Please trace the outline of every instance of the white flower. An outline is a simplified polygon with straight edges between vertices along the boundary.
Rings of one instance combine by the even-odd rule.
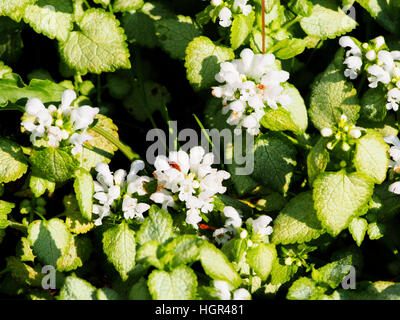
[[[93,122],[96,115],[99,111],[99,109],[88,106],[83,106],[76,109],[72,110],[71,115],[71,120],[73,124],[74,128],[74,130],[86,130]]]
[[[242,288],[238,288],[240,289],[235,290],[233,294],[233,300],[250,300],[251,298],[251,296],[247,289]]]
[[[388,102],[386,105],[387,110],[390,110],[397,111],[399,106],[400,98],[400,91],[398,88],[394,88],[389,91],[388,92],[388,96],[387,100]]]
[[[366,53],[366,58],[371,61],[375,60],[376,58],[376,54],[375,50],[371,50]]]
[[[269,224],[272,220],[272,218],[266,215],[262,215],[257,218],[258,219],[252,220],[254,219],[250,218],[246,221],[252,225],[253,232],[259,236],[262,237],[266,235],[270,235],[271,234],[273,230],[271,226],[268,226]]]
[[[400,168],[400,139],[396,136],[392,135],[390,135],[383,138],[386,143],[393,145],[392,146],[388,151],[392,159],[389,162],[389,166],[397,173]]]
[[[124,213],[124,217],[126,220],[136,218],[140,221],[144,221],[143,213],[147,211],[150,207],[148,204],[144,203],[138,203],[138,200],[134,198],[128,197],[130,196],[125,196],[123,200],[122,206],[122,210]]]
[[[241,51],[240,55],[240,59],[236,59],[230,62],[224,62],[220,64],[220,72],[216,75],[215,79],[223,85],[217,87],[213,87],[212,94],[217,97],[222,99],[222,112],[225,114],[230,112],[227,122],[229,125],[233,125],[240,129],[242,127],[246,128],[247,132],[252,135],[257,135],[260,131],[260,120],[264,116],[266,106],[276,110],[279,106],[286,107],[291,103],[291,99],[289,95],[282,94],[283,90],[282,83],[286,82],[289,78],[289,73],[281,70],[276,70],[275,62],[275,58],[273,54],[256,54],[250,49],[246,48]]]
[[[211,0],[211,4],[216,7],[220,5],[221,5],[222,1],[223,0]]]
[[[223,214],[228,218],[225,223],[225,225],[226,227],[231,226],[235,228],[237,228],[241,227],[242,223],[242,220],[239,214],[236,209],[230,206],[226,206],[223,210]]]
[[[94,222],[95,225],[97,226],[102,225],[102,221],[104,217],[106,217],[110,215],[110,207],[106,206],[103,206],[95,204],[93,206],[93,213],[99,216]]]
[[[226,228],[218,228],[213,232],[213,236],[215,240],[219,245],[223,245],[231,239],[230,234],[230,229]]]
[[[175,204],[175,202],[173,198],[171,193],[164,189],[161,190],[154,193],[150,196],[150,199],[156,203],[161,204],[163,210],[168,211],[168,207],[173,207]]]
[[[388,52],[390,51],[382,50],[378,52],[378,64],[373,65],[369,67],[367,71],[371,76],[367,78],[370,82],[369,87],[376,88],[379,81],[386,85],[390,83],[393,78],[397,78],[400,72],[399,68],[395,65],[394,61],[400,59],[400,55],[398,51]]]
[[[196,229],[198,229],[198,224],[202,219],[200,215],[200,211],[197,209],[189,209],[187,212],[185,221]]]
[[[346,53],[346,58],[343,63],[348,66],[346,70],[345,68],[344,75],[352,80],[356,79],[360,70],[362,65],[361,50],[354,40],[347,36],[342,36],[339,40],[339,45],[345,48],[349,47]]]
[[[98,173],[96,177],[96,178],[99,182],[101,184],[107,187],[112,187],[114,178],[110,170],[108,165],[105,163],[98,163],[95,169]]]
[[[400,181],[392,183],[388,188],[388,191],[396,194],[400,194]]]
[[[218,298],[221,300],[229,300],[231,299],[231,295],[232,285],[231,286],[228,282],[219,280],[214,280],[213,282],[215,289],[217,289]]]
[[[65,90],[62,95],[61,105],[60,106],[58,110],[60,114],[68,115],[71,111],[71,104],[76,98],[77,97],[75,91],[71,90]]]
[[[221,9],[219,13],[219,24],[223,27],[228,27],[231,25],[232,21],[231,22],[232,14],[232,13],[230,9],[226,7],[225,7]]]
[[[80,134],[76,133],[74,133],[70,136],[69,141],[70,143],[74,145],[74,146],[71,151],[72,154],[74,155],[82,153],[83,148],[82,145],[86,142],[91,140],[94,138],[90,135],[85,133]]]
[[[49,126],[47,130],[48,143],[49,145],[54,147],[58,147],[61,141],[67,139],[68,139],[69,134],[68,133],[66,130],[61,130],[59,127],[55,126]]]
[[[360,129],[356,128],[354,128],[349,131],[349,135],[353,138],[357,139],[361,137],[361,133],[362,134]]]
[[[252,11],[252,6],[247,4],[247,1],[249,0],[235,0],[233,6],[234,10],[237,10],[237,8],[240,8],[242,13],[246,16]]]

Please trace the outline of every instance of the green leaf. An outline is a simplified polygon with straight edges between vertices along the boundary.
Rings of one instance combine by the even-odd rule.
[[[89,171],[97,165],[98,163],[103,162],[109,163],[114,153],[118,148],[114,144],[104,137],[98,133],[91,129],[86,132],[94,138],[86,143],[90,146],[88,147],[83,146],[83,150],[82,153],[77,155],[77,159],[81,162],[81,167]],[[111,119],[103,115],[97,114],[95,119],[99,121],[94,125],[107,131],[111,134],[117,139],[119,138],[118,133],[118,129]]]
[[[25,9],[28,4],[32,4],[36,2],[38,0],[0,0],[0,16],[4,15],[9,17],[18,22],[20,21],[23,16]]]
[[[354,240],[357,244],[359,246],[361,245],[363,241],[368,227],[368,223],[365,219],[361,218],[353,218],[349,225],[349,230]]]
[[[235,50],[244,44],[252,29],[255,19],[255,15],[254,10],[246,16],[242,14],[235,15],[232,23],[230,39],[232,48]]]
[[[317,283],[329,286],[333,289],[339,286],[343,279],[349,272],[352,265],[351,257],[349,256],[342,259],[328,264],[318,269],[314,269],[312,272],[312,277]]]
[[[17,249],[17,255],[21,261],[26,262],[33,262],[35,258],[35,254],[34,256],[31,246],[30,248],[30,243],[28,239],[25,237],[21,237],[20,241],[18,242]]]
[[[26,86],[18,75],[14,74],[6,74],[0,80],[0,107],[8,102],[14,103],[21,99],[36,98],[40,99],[43,103],[59,101],[62,95],[66,88],[49,80],[32,79],[29,85],[30,86]]]
[[[65,41],[67,38],[69,33],[73,28],[73,8],[71,0],[39,0],[36,4],[27,6],[25,10],[23,18],[25,22],[31,26],[37,33],[41,33],[50,38],[53,39],[55,38],[60,41]]]
[[[129,300],[152,300],[152,298],[149,291],[146,280],[142,277],[135,285],[133,285],[129,293]]]
[[[307,0],[290,0],[288,4],[288,7],[295,13],[302,16],[307,17],[311,15],[312,13],[313,5],[311,1]]]
[[[197,278],[193,270],[185,266],[180,266],[169,273],[169,272],[155,270],[149,275],[148,282],[149,290],[154,300],[191,300],[196,298]]]
[[[316,178],[317,178],[319,174],[324,172],[330,160],[330,156],[328,150],[326,149],[327,139],[323,138],[320,138],[313,148],[312,148],[307,157],[307,169],[309,180],[311,187],[313,183]]]
[[[325,127],[330,128],[334,128],[340,120],[341,115],[345,114],[349,122],[355,124],[358,118],[358,113],[360,109],[357,93],[351,82],[347,80],[344,74],[343,60],[344,50],[340,49],[336,55],[334,60],[328,67],[315,81],[312,86],[309,114],[312,121],[316,128],[320,130]]]
[[[389,159],[388,152],[389,146],[385,143],[381,134],[373,130],[368,130],[366,135],[357,140],[356,149],[354,157],[354,164],[357,171],[364,173],[370,177],[378,184],[382,183],[385,180],[387,171],[389,167]]]
[[[35,149],[32,153],[30,159],[33,169],[40,175],[46,177],[49,181],[56,182],[64,182],[70,180],[73,176],[76,169],[78,168],[79,164],[78,160],[68,151],[61,148],[50,148]]]
[[[72,235],[69,245],[68,250],[63,254],[61,258],[57,260],[57,267],[59,271],[69,272],[70,271],[74,270],[83,265],[83,263],[81,259],[78,255],[78,250],[76,242],[76,238]]]
[[[28,239],[33,249],[34,253],[42,263],[53,266],[58,270],[62,271],[59,265],[62,261],[62,257],[69,252],[71,243],[73,239],[65,224],[60,219],[54,218],[53,219],[46,221],[37,220],[31,223],[28,228]]]
[[[381,86],[377,88],[371,88],[366,91],[363,95],[361,99],[361,103],[360,118],[367,121],[379,122],[384,120],[386,116],[387,112],[386,106],[387,102],[386,93],[387,95],[386,89]]]
[[[3,76],[4,75],[12,72],[12,70],[9,66],[5,65],[3,61],[0,61],[0,80]]]
[[[308,192],[304,192],[299,194],[291,200],[289,202],[282,210],[274,221],[274,230],[272,234],[272,242],[278,244],[302,243],[310,241],[317,238],[324,233],[314,207],[314,203],[311,190]]]
[[[368,230],[367,230],[369,238],[372,240],[376,240],[381,238],[384,236],[385,230],[386,229],[384,224],[375,222],[368,224]]]
[[[189,82],[191,83],[195,90],[205,89],[211,87],[215,82],[215,76],[219,71],[220,67],[219,66],[221,62],[234,59],[234,53],[232,49],[224,46],[214,44],[209,38],[202,36],[196,38],[190,42],[186,50],[185,65]]]
[[[48,180],[40,175],[35,173],[36,172],[32,172],[29,182],[29,187],[35,197],[38,198],[42,196],[47,190],[50,196],[54,193],[56,185],[54,182]]]
[[[121,277],[124,281],[128,279],[129,273],[133,270],[135,266],[136,246],[135,236],[135,232],[129,228],[128,224],[124,220],[123,222],[113,227],[106,230],[103,234],[103,249],[105,254],[107,255],[108,259],[114,266],[119,273]]]
[[[79,206],[82,215],[86,220],[91,221],[92,219],[93,197],[94,189],[94,185],[92,176],[89,172],[84,169],[80,168],[75,173],[76,177],[74,183],[74,188]]]
[[[179,15],[173,18],[168,18],[159,20],[154,23],[156,30],[156,34],[159,42],[162,48],[174,59],[178,59],[183,60],[185,57],[185,52],[188,45],[193,39],[201,35],[201,31],[191,18],[181,15]]]
[[[138,244],[142,245],[149,241],[156,240],[161,244],[173,236],[173,221],[169,213],[159,208],[154,204],[149,211],[149,216],[145,218],[145,219],[136,235]]]
[[[97,290],[96,295],[97,300],[121,300],[121,299],[118,293],[112,289],[108,288],[102,288]]]
[[[60,43],[60,51],[65,61],[69,66],[82,74],[90,72],[99,74],[103,72],[112,72],[119,68],[130,68],[129,53],[127,46],[126,39],[123,29],[119,27],[119,22],[115,16],[100,9],[90,9],[85,11],[80,20],[76,22],[79,28],[79,31],[70,32],[67,39]]]
[[[267,133],[258,137],[254,145],[254,170],[251,177],[263,185],[281,193],[286,194],[289,188],[290,183],[296,163],[296,149],[291,143],[274,133]]]
[[[307,46],[307,42],[303,39],[295,38],[288,38],[278,42],[273,48],[273,52],[276,57],[283,60],[290,59],[303,52]]]
[[[22,262],[16,257],[11,256],[6,258],[7,267],[11,272],[12,277],[22,285],[26,284],[32,287],[41,287],[41,282],[44,275],[40,271],[38,267],[33,268],[30,266]]]
[[[159,260],[157,252],[160,246],[159,242],[155,240],[153,240],[145,243],[138,249],[136,257],[136,261],[146,267],[147,266],[153,266],[159,269],[163,269],[164,265],[160,260]]]
[[[122,18],[122,25],[127,35],[129,41],[137,43],[145,47],[153,48],[158,45],[158,41],[155,28],[154,22],[163,19],[174,16],[173,12],[165,4],[158,2],[147,2],[147,1],[140,10],[129,12],[125,12]]]
[[[206,274],[215,280],[220,280],[228,282],[234,286],[234,288],[238,287],[241,283],[241,279],[237,272],[224,254],[212,244],[208,242],[204,242],[200,249],[200,260],[204,270]]]
[[[342,289],[338,290],[339,295],[342,300],[400,300],[400,284],[398,283],[386,281],[378,281],[373,283],[371,282],[363,283],[359,285],[357,283],[357,290],[344,290]]]
[[[269,244],[259,243],[258,246],[250,248],[247,252],[246,259],[249,265],[262,280],[266,280],[270,273],[272,269],[273,264],[277,256],[277,253],[274,244]]]
[[[274,285],[278,285],[283,284],[291,280],[291,279],[296,273],[298,269],[297,265],[293,263],[290,265],[282,264],[279,260],[278,258],[274,260],[274,261],[270,275],[271,275],[271,284]]]
[[[338,172],[327,172],[319,175],[313,185],[313,191],[314,205],[317,212],[317,215],[323,226],[331,235],[336,236],[344,229],[348,226],[352,219],[362,213],[367,205],[372,195],[374,183],[369,177],[364,174],[356,172],[348,174],[344,169]]]
[[[65,223],[70,231],[77,234],[83,234],[89,231],[94,228],[94,223],[85,219],[82,215],[79,207],[78,202],[73,194],[64,197],[63,202],[65,210],[64,213],[66,216]]]
[[[303,134],[307,128],[308,123],[306,107],[303,99],[297,89],[292,85],[288,83],[285,83],[281,86],[284,88],[282,92],[283,95],[287,95],[291,98],[291,102],[288,106],[280,107],[276,110],[269,108],[266,110],[265,114],[259,123],[264,127],[273,131],[281,131],[288,130],[293,132],[298,135]]]
[[[163,86],[158,83],[148,80],[143,83],[143,87],[138,83],[134,83],[133,88],[130,90],[131,94],[124,99],[123,104],[127,111],[131,114],[138,120],[143,122],[148,119],[148,115],[160,110],[162,106],[166,106],[171,100],[170,95],[165,86]]]
[[[200,257],[200,248],[203,241],[196,235],[191,235],[187,234],[178,237],[174,239],[165,246],[163,246],[163,250],[165,253],[162,258],[162,262],[165,264],[169,264],[169,266],[173,268],[178,266],[182,264],[188,264],[197,261]]]
[[[324,40],[328,38],[332,39],[344,34],[356,28],[357,22],[345,14],[338,5],[335,0],[311,0],[312,4],[314,5],[310,16],[301,19],[300,24],[303,30],[309,35],[319,37]]]
[[[324,294],[324,289],[318,286],[317,286],[316,282],[311,279],[303,277],[295,281],[290,288],[286,297],[287,299],[292,300],[317,300],[320,296]]]
[[[11,203],[6,201],[0,200],[0,229],[6,229],[9,223],[7,219],[7,216],[12,210],[15,206],[15,204]]]
[[[144,5],[144,1],[142,0],[116,0],[115,2],[114,0],[113,8],[115,12],[122,12],[135,10],[139,9]]]
[[[16,143],[10,140],[6,139],[0,138],[0,183],[6,183],[17,180],[23,176],[26,172],[28,168],[27,160],[20,146]]]
[[[367,10],[374,19],[376,19],[379,24],[387,30],[393,33],[399,33],[400,23],[399,17],[400,11],[400,4],[395,0],[356,0],[359,4]]]
[[[75,276],[68,276],[65,280],[64,284],[60,291],[58,298],[60,300],[96,300],[96,288],[86,281]]]

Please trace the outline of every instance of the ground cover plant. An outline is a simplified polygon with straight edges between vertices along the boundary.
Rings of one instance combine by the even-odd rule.
[[[400,220],[400,147],[398,117],[400,98],[400,2],[391,0],[91,0],[0,0],[0,298],[105,300],[190,299],[262,299],[323,300],[400,299]],[[219,143],[211,133],[224,133],[229,143]]]

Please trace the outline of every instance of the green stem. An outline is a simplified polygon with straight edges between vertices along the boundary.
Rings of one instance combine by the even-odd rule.
[[[36,210],[34,210],[34,213],[39,216],[42,220],[47,221],[43,215]]]
[[[24,225],[20,223],[10,220],[9,222],[8,220],[8,227],[10,227],[17,230],[21,231],[25,233],[27,233],[27,227]]]
[[[284,25],[282,27],[283,30],[286,30],[294,24],[301,20],[302,18],[301,16],[297,16],[296,18],[290,21]]]
[[[101,80],[100,75],[97,75],[97,106],[100,106],[101,102]]]
[[[312,146],[308,144],[302,143],[300,141],[293,137],[281,131],[280,134],[282,135],[296,145],[297,145],[305,149],[311,150],[313,148]]]
[[[140,156],[136,153],[128,146],[123,143],[109,132],[101,127],[95,126],[91,129],[101,135],[115,145],[130,161],[132,161],[136,159],[140,159]]]
[[[113,8],[111,4],[109,4],[109,11],[112,15],[113,13]]]

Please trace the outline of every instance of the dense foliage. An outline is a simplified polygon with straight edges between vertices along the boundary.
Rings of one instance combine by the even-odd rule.
[[[0,297],[31,299],[297,299],[400,299],[400,252],[400,182],[398,176],[400,165],[399,115],[400,91],[400,2],[391,0],[45,0],[0,0],[0,261]],[[199,143],[186,149],[179,132],[187,127],[206,137],[206,145],[215,147],[206,128],[252,137],[254,144],[245,145],[240,138],[220,148],[221,160]],[[147,153],[152,143],[146,135],[156,127],[173,137],[168,152],[149,163]],[[242,164],[231,153],[238,148],[255,166],[248,174],[237,174]]]

